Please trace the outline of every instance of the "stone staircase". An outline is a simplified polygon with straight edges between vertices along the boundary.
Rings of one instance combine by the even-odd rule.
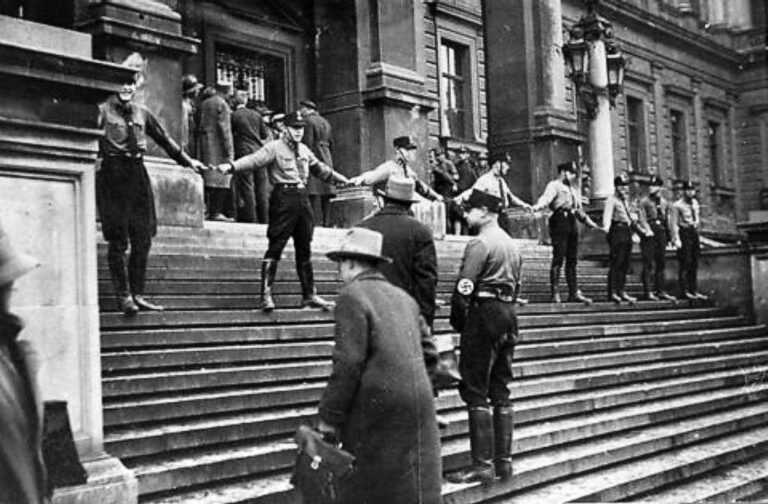
[[[707,303],[641,302],[634,306],[597,303],[591,306],[547,304],[549,248],[520,240],[525,260],[524,295],[534,302],[520,309],[521,340],[515,355],[513,393],[516,418],[514,480],[485,486],[444,484],[445,503],[507,502],[542,503],[652,499],[665,502],[692,502],[710,499],[751,499],[766,495],[768,474],[768,332],[730,309]],[[206,230],[161,229],[150,260],[148,295],[168,310],[127,319],[116,311],[104,259],[104,244],[99,245],[105,448],[137,473],[142,502],[212,504],[301,502],[287,483],[296,449],[290,438],[297,425],[313,416],[331,366],[333,314],[298,309],[299,295],[290,245],[280,266],[276,288],[278,310],[268,315],[253,309],[258,288],[258,265],[266,245],[263,226],[207,224]],[[442,392],[437,407],[452,423],[442,434],[444,467],[447,472],[469,463],[466,413],[455,391]],[[335,265],[321,256],[341,237],[341,230],[317,230],[314,243],[316,276],[319,293],[332,298],[339,288]],[[441,299],[448,301],[466,240],[457,238],[438,242]],[[580,285],[588,295],[604,297],[606,270],[597,260],[580,263]],[[441,348],[451,347],[456,339],[447,321],[448,307],[440,308],[434,327]],[[637,295],[640,287],[634,275],[628,289]]]

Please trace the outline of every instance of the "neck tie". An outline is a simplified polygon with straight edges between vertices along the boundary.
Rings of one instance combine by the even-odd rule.
[[[138,143],[136,135],[135,122],[133,116],[133,106],[129,103],[123,103],[119,109],[126,124],[127,136],[127,143],[128,153],[132,156],[138,155]]]

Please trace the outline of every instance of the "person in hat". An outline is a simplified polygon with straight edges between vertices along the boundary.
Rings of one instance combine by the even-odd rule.
[[[474,186],[478,179],[476,168],[471,156],[470,152],[466,146],[461,146],[458,153],[458,158],[455,165],[458,174],[457,189],[457,193],[463,193]]]
[[[440,503],[442,476],[440,442],[436,419],[436,409],[429,378],[430,370],[437,365],[437,354],[428,328],[415,301],[404,291],[388,282],[380,271],[380,266],[391,261],[382,255],[383,235],[370,229],[356,227],[349,230],[337,249],[326,254],[332,260],[338,262],[339,274],[344,284],[338,295],[335,313],[335,339],[332,371],[319,405],[319,432],[336,437],[355,457],[355,469],[350,478],[342,481],[338,502],[346,504]]]
[[[100,169],[97,173],[97,200],[104,239],[108,242],[107,260],[117,299],[118,309],[127,315],[134,315],[140,310],[162,310],[161,306],[149,302],[144,296],[145,272],[152,240],[156,233],[156,217],[152,187],[143,159],[148,147],[147,137],[151,138],[178,164],[189,167],[199,173],[205,170],[205,164],[192,158],[169,137],[160,123],[150,111],[134,101],[139,86],[143,81],[142,67],[136,66],[135,78],[123,84],[120,91],[106,100],[100,107],[99,124],[105,131],[99,143]],[[133,61],[142,61],[141,56],[135,53],[128,58]],[[130,242],[130,258],[127,263],[125,256]]]
[[[304,133],[304,119],[298,111],[285,117],[286,134],[282,137],[269,142],[256,152],[231,162],[219,165],[218,170],[224,173],[251,171],[258,169],[266,169],[273,188],[269,203],[269,221],[267,231],[269,243],[261,266],[261,297],[259,307],[265,311],[271,311],[275,307],[272,295],[272,288],[280,259],[288,240],[293,237],[296,267],[302,290],[302,307],[330,310],[334,304],[316,295],[311,258],[311,243],[314,226],[314,219],[307,195],[307,179],[311,175],[333,183],[348,183],[347,178],[321,162],[301,140]]]
[[[198,97],[203,86],[193,74],[187,74],[182,79],[182,107],[181,130],[181,148],[187,153],[194,157],[197,153],[197,144],[196,140],[197,122]]]
[[[42,504],[48,501],[49,494],[42,454],[42,407],[36,386],[34,353],[28,341],[20,340],[19,335],[23,325],[23,321],[10,311],[14,282],[39,265],[37,261],[29,256],[15,251],[6,232],[0,226],[0,502],[18,504]]]
[[[490,168],[489,163],[489,157],[487,152],[483,151],[478,155],[477,162],[477,168],[476,173],[478,178],[488,172]]]
[[[558,288],[562,268],[565,261],[565,275],[569,293],[568,302],[574,302],[591,303],[591,299],[583,295],[577,286],[577,263],[579,235],[578,231],[577,220],[594,229],[601,230],[599,226],[587,215],[582,206],[580,195],[574,186],[578,171],[578,165],[574,160],[558,165],[558,177],[548,183],[544,191],[532,208],[535,213],[547,208],[552,212],[548,222],[552,246],[552,258],[550,270],[551,302],[560,304],[561,300]]]
[[[434,153],[434,161],[431,166],[433,179],[433,189],[442,197],[446,204],[446,215],[448,223],[448,233],[461,234],[461,229],[463,218],[463,213],[460,207],[451,199],[457,194],[458,188],[459,174],[455,166],[447,157],[446,151],[441,148],[437,149],[430,149],[430,153]]]
[[[502,203],[502,210],[499,214],[498,221],[500,228],[509,233],[509,223],[506,211],[510,203],[528,210],[532,209],[531,205],[527,203],[518,197],[510,190],[505,178],[509,172],[510,168],[508,161],[508,157],[506,153],[496,153],[491,158],[491,167],[489,171],[478,179],[470,188],[465,190],[455,198],[455,201],[461,204],[465,202],[472,192],[475,190],[491,194],[500,199]]]
[[[404,290],[415,299],[424,318],[431,328],[434,319],[437,278],[437,260],[435,244],[432,232],[426,225],[418,221],[410,215],[410,206],[417,201],[415,194],[415,183],[413,179],[394,174],[389,179],[385,190],[380,193],[384,202],[383,208],[374,215],[362,221],[358,226],[376,231],[383,235],[383,253],[393,260],[380,266],[381,271],[387,280]]]
[[[654,236],[650,229],[640,229],[638,225],[639,216],[637,211],[632,205],[630,200],[629,179],[624,173],[614,178],[615,193],[606,200],[603,215],[603,228],[606,233],[609,249],[608,300],[619,304],[623,301],[633,304],[637,301],[635,297],[628,295],[625,291],[626,276],[629,270],[632,246],[632,233],[638,232],[649,237]]]
[[[255,152],[271,139],[271,132],[260,113],[254,109],[246,106],[249,100],[247,90],[236,90],[235,95],[235,109],[232,113],[231,123],[235,160]],[[238,222],[261,223],[267,223],[267,189],[268,181],[265,171],[260,170],[256,172],[245,172],[237,175],[234,179],[235,197],[237,204],[237,218]]]
[[[272,134],[273,138],[280,138],[286,135],[285,114],[281,112],[274,112],[270,117],[269,125],[272,130]]]
[[[513,418],[508,385],[512,378],[511,362],[518,331],[515,303],[521,287],[522,257],[514,241],[498,226],[498,215],[503,209],[503,202],[494,195],[474,189],[465,204],[468,208],[467,223],[479,233],[467,244],[451,302],[450,324],[461,333],[459,370],[462,378],[458,392],[468,408],[472,466],[447,476],[448,481],[456,483],[489,482],[497,476],[507,480],[512,474],[511,449]]]
[[[299,110],[303,115],[306,123],[302,142],[310,148],[317,158],[333,169],[332,146],[332,129],[330,123],[318,113],[316,104],[310,100],[302,100]],[[330,225],[329,216],[330,202],[335,195],[334,185],[327,183],[315,178],[310,178],[308,185],[308,192],[311,204],[318,224],[325,227]]]
[[[645,300],[675,300],[675,298],[666,292],[664,286],[665,254],[669,236],[668,227],[668,219],[670,208],[668,201],[664,198],[661,191],[664,184],[660,176],[654,175],[650,179],[649,193],[640,200],[639,207],[639,227],[644,231],[641,235],[642,277]]]
[[[376,195],[384,190],[388,179],[393,175],[399,175],[411,178],[415,181],[415,189],[418,194],[432,201],[443,201],[442,197],[438,194],[427,184],[421,180],[411,166],[415,160],[415,152],[418,147],[410,136],[399,136],[392,141],[395,153],[394,159],[386,161],[374,169],[350,179],[350,184],[358,186],[363,185],[372,186]]]
[[[232,93],[232,87],[230,83],[224,82],[218,82],[215,88],[216,92],[202,101],[200,108],[199,130],[200,154],[201,159],[206,165],[214,166],[234,159],[234,147],[231,124],[231,110],[228,101]],[[207,217],[211,220],[232,222],[234,213],[234,193],[232,189],[232,177],[210,169],[204,174]]]
[[[690,181],[684,181],[681,188],[683,194],[673,205],[670,212],[671,241],[677,252],[679,267],[678,279],[682,298],[693,300],[698,299],[705,300],[709,298],[698,291],[697,280],[698,263],[700,254],[700,242],[699,235],[701,208],[696,196],[696,189]]]

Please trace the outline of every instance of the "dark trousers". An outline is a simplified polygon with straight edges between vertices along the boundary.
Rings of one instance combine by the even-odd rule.
[[[237,206],[237,221],[240,222],[252,223],[257,222],[256,195],[255,196],[254,171],[236,173],[234,179],[235,190]]]
[[[565,261],[565,274],[570,295],[575,295],[577,290],[576,273],[577,265],[578,243],[579,238],[577,222],[574,214],[570,212],[556,212],[549,218],[549,227],[553,250],[553,254],[551,267],[560,269]]]
[[[263,169],[258,169],[254,171],[254,186],[256,213],[256,218],[258,223],[265,224],[269,223],[269,201],[271,189],[271,185],[268,178],[267,170]]]
[[[233,205],[233,193],[231,188],[206,187],[207,208],[208,218],[212,218],[218,214],[229,216],[233,215],[232,209]]]
[[[491,299],[474,300],[469,310],[467,321],[461,334],[459,370],[462,378],[459,388],[460,396],[468,407],[484,407],[490,404],[496,406],[510,406],[510,394],[508,386],[512,379],[511,365],[514,347],[518,331],[514,303],[506,303]]]
[[[148,175],[141,159],[116,157],[104,159],[97,179],[97,194],[104,238],[108,241],[107,259],[116,294],[144,294],[145,272],[153,235],[156,231],[156,221],[153,195]],[[130,243],[130,258],[126,264],[126,253]]]
[[[650,224],[654,237],[641,237],[642,275],[643,286],[645,293],[658,292],[665,292],[664,283],[665,255],[667,240],[667,236],[665,228],[659,224]]]
[[[609,261],[608,294],[616,293],[619,294],[625,291],[626,276],[629,270],[632,245],[631,234],[631,228],[626,223],[612,222],[607,238],[609,245]]]
[[[506,212],[506,209],[502,209],[498,215],[498,223],[499,227],[505,231],[509,236],[510,232],[510,224],[509,219]]]
[[[312,210],[305,189],[299,189],[295,187],[276,184],[271,194],[269,202],[269,222],[267,230],[267,235],[269,242],[264,258],[279,261],[289,238],[293,238],[297,267],[311,260],[311,242],[313,234],[314,222]]]
[[[679,283],[682,295],[686,292],[694,293],[697,292],[697,275],[698,263],[700,252],[700,242],[698,232],[692,228],[681,228],[679,232],[681,246],[677,253],[679,264]]]
[[[309,197],[313,213],[317,218],[318,225],[325,227],[329,227],[329,219],[330,201],[336,196],[332,194],[311,194]]]

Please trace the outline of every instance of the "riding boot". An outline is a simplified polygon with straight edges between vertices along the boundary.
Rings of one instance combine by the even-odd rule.
[[[261,284],[259,308],[264,311],[270,311],[274,310],[275,306],[272,296],[272,289],[278,265],[278,261],[273,259],[263,259],[261,267]]]
[[[561,303],[561,299],[558,291],[558,287],[560,276],[561,267],[557,266],[552,266],[550,269],[551,300],[551,302],[556,303]]]
[[[513,472],[512,467],[512,450],[513,428],[513,411],[511,406],[494,407],[493,415],[493,424],[495,444],[495,450],[494,463],[496,476],[503,480],[507,480],[511,478]]]
[[[495,477],[495,471],[493,462],[494,456],[494,446],[493,423],[491,411],[489,407],[473,407],[468,409],[469,421],[469,433],[472,462],[471,466],[455,473],[447,474],[446,479],[451,483],[470,483],[479,482],[488,483],[493,481]]]
[[[325,311],[329,311],[335,307],[335,303],[328,301],[317,295],[314,285],[312,263],[309,261],[301,264],[297,264],[297,272],[300,280],[302,291],[302,308],[316,308]]]
[[[579,302],[589,306],[592,303],[592,299],[585,296],[583,294],[577,287],[577,277],[576,266],[572,264],[566,264],[566,279],[569,291],[568,302]]]
[[[135,315],[139,310],[131,295],[129,286],[128,273],[125,257],[125,252],[110,243],[107,254],[107,260],[116,297],[117,309],[126,315]]]

